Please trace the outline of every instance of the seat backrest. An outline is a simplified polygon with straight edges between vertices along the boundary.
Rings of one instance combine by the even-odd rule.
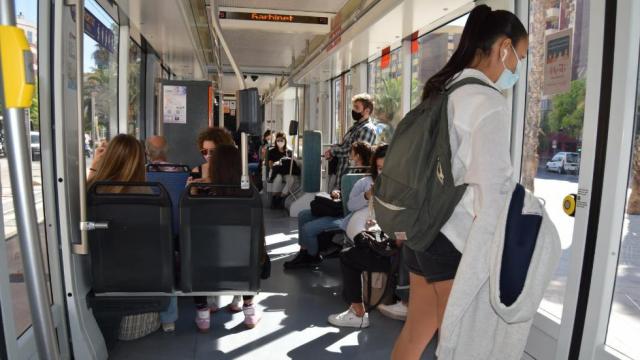
[[[153,183],[98,182],[89,189],[87,200],[88,221],[108,223],[108,229],[90,231],[88,236],[93,280],[93,289],[96,293],[117,292],[172,292],[174,280],[174,251],[172,234],[171,203],[169,195],[161,183]]]
[[[361,179],[367,176],[371,176],[369,174],[359,173],[349,173],[342,176],[341,185],[342,202],[344,213],[345,215],[349,213],[348,207],[347,206],[350,194],[356,182]]]
[[[181,276],[181,287],[184,292],[237,290],[238,291],[257,291],[259,287],[260,264],[264,241],[264,228],[261,197],[256,189],[242,190],[237,187],[214,186],[209,184],[191,184],[182,197],[180,204],[181,227],[180,232]],[[193,195],[194,191],[203,195]]]
[[[303,160],[302,175],[302,187],[304,192],[309,193],[314,193],[320,191],[321,179],[321,166],[322,138],[321,131],[305,131],[304,134]]]
[[[158,182],[162,184],[168,192],[172,205],[173,231],[173,236],[178,235],[179,229],[179,204],[180,198],[185,188],[190,172],[189,167],[185,165],[159,164],[148,164],[147,169],[146,180],[152,182]]]

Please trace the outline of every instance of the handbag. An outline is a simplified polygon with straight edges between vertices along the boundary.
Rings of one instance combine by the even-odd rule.
[[[335,200],[330,197],[326,195],[318,194],[310,204],[311,212],[313,216],[318,217],[344,217],[342,202],[339,200]]]
[[[371,197],[368,204],[369,212],[369,218],[365,226],[366,230],[359,233],[354,239],[355,245],[362,244],[367,246],[377,254],[383,256],[388,257],[396,255],[398,251],[394,240],[384,233],[375,220],[375,214],[373,204],[373,197]]]

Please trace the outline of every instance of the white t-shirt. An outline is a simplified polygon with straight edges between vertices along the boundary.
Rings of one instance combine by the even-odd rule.
[[[442,229],[442,233],[448,238],[459,251],[463,252],[465,244],[474,223],[482,216],[482,228],[491,231],[495,230],[494,224],[505,202],[503,186],[509,182],[513,174],[513,170],[510,155],[510,114],[505,97],[499,91],[480,85],[467,85],[458,89],[451,94],[448,105],[448,113],[450,142],[452,153],[452,172],[456,186],[465,183],[469,185],[462,199],[455,209],[451,217]],[[484,81],[491,86],[496,86],[484,73],[474,69],[465,69],[456,77],[455,82],[467,77],[474,77]]]

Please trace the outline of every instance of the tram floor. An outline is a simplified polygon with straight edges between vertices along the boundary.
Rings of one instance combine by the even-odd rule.
[[[261,322],[253,329],[247,330],[243,323],[243,313],[232,314],[223,309],[212,315],[212,324],[209,333],[203,334],[197,332],[194,321],[195,313],[192,298],[179,298],[179,318],[176,324],[176,331],[172,333],[157,332],[141,339],[127,342],[119,341],[111,353],[109,359],[117,360],[124,359],[138,360],[147,359],[287,359],[388,359],[394,342],[402,327],[402,322],[386,318],[376,311],[370,313],[371,326],[366,329],[335,328],[327,323],[327,315],[345,310],[346,306],[341,297],[341,277],[338,259],[328,259],[316,270],[283,271],[283,262],[297,251],[297,219],[288,217],[282,212],[265,209],[265,217],[268,249],[273,262],[271,278],[262,282],[263,291],[254,300],[263,312]],[[433,344],[425,352],[423,359],[435,359]],[[230,297],[224,297],[219,305],[224,306],[230,301]]]

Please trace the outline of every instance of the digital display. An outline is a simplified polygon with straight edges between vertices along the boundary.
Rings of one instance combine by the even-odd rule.
[[[253,13],[241,12],[219,11],[219,19],[240,20],[271,22],[284,23],[295,23],[312,24],[327,25],[329,20],[328,17],[302,16],[286,14],[265,13],[251,12]]]

